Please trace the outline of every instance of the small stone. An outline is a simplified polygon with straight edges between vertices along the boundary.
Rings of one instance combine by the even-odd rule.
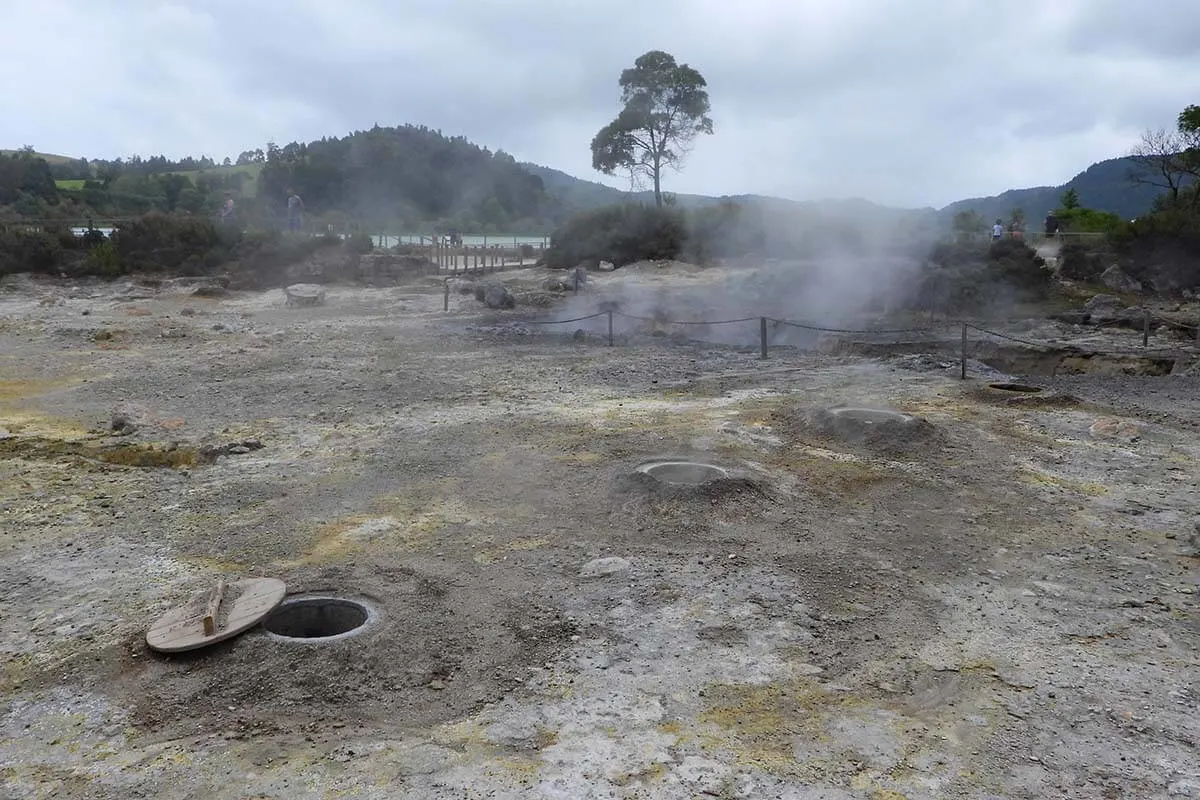
[[[435,691],[440,691],[445,689],[445,684],[442,680],[434,679],[428,684],[428,688]]]
[[[595,578],[606,577],[626,572],[632,568],[628,560],[618,557],[607,557],[595,559],[586,563],[581,569],[579,575],[584,578]]]

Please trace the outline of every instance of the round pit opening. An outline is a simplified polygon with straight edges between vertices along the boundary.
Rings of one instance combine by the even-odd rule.
[[[697,486],[729,477],[728,471],[721,467],[706,463],[682,460],[658,461],[641,465],[636,469],[662,483],[683,486]]]
[[[1042,388],[1035,386],[1025,384],[1010,382],[1004,383],[993,383],[989,384],[989,388],[998,391],[1029,394],[1042,392]]]
[[[909,415],[894,411],[881,409],[851,407],[831,409],[830,413],[837,419],[866,425],[890,423],[898,423],[905,424],[910,422],[914,419]]]
[[[318,643],[346,638],[361,632],[375,615],[372,609],[362,602],[336,597],[306,597],[283,601],[263,622],[263,626],[273,638]]]

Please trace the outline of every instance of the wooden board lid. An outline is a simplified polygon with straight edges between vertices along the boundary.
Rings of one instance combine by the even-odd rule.
[[[187,605],[170,610],[157,619],[146,634],[148,647],[159,652],[175,653],[193,650],[225,640],[242,633],[260,622],[278,606],[287,591],[284,581],[274,578],[250,578],[227,584],[219,584],[215,590],[198,594]],[[211,634],[206,634],[205,616],[210,616],[213,630]]]

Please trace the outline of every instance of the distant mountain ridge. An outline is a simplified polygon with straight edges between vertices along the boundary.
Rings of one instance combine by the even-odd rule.
[[[1082,206],[1116,214],[1126,220],[1148,212],[1156,196],[1162,192],[1157,187],[1133,183],[1129,178],[1134,162],[1129,157],[1119,157],[1095,163],[1063,184],[1009,190],[997,195],[959,200],[940,209],[929,208],[917,209],[888,207],[861,199],[813,201],[798,201],[759,195],[743,195],[724,197],[684,194],[675,196],[680,207],[701,207],[726,200],[740,203],[769,205],[781,210],[789,206],[802,207],[810,210],[816,207],[836,208],[843,213],[857,206],[863,213],[884,212],[928,214],[947,226],[957,212],[974,209],[987,219],[1008,218],[1014,208],[1021,208],[1029,221],[1041,220],[1049,211],[1058,208],[1063,192],[1075,188]],[[528,163],[520,163],[522,168],[541,178],[547,191],[557,196],[576,211],[619,202],[652,202],[652,192],[627,192],[599,183],[577,178],[559,170]]]
[[[1134,183],[1128,178],[1135,162],[1127,156],[1096,162],[1063,184],[1007,190],[997,195],[962,199],[939,209],[927,207],[919,209],[889,207],[863,199],[796,200],[752,194],[721,196],[675,193],[675,200],[681,208],[700,208],[723,202],[731,202],[764,208],[781,213],[796,209],[810,215],[881,217],[908,215],[926,219],[941,227],[948,227],[953,216],[960,211],[975,210],[987,219],[1008,218],[1014,208],[1022,208],[1027,219],[1034,224],[1059,205],[1062,194],[1070,188],[1076,191],[1083,206],[1113,213],[1127,220],[1149,211],[1160,190],[1156,187]],[[622,202],[652,202],[653,196],[650,191],[628,191],[574,176],[560,170],[527,162],[512,165],[540,179],[546,192],[563,204],[560,213],[570,213]],[[36,153],[55,167],[79,162],[75,157],[52,154]],[[249,166],[224,169],[254,171]],[[0,150],[0,154],[16,154],[16,150]]]

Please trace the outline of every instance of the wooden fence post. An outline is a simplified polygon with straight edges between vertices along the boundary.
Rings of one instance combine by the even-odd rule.
[[[966,380],[967,374],[967,324],[963,321],[961,329],[961,345],[960,368],[960,379]]]
[[[765,317],[760,317],[760,358],[764,360],[768,358],[768,319]]]
[[[1142,344],[1143,348],[1148,347],[1150,331],[1150,313],[1148,309],[1143,309],[1143,339]]]
[[[608,309],[607,314],[608,346],[614,346],[614,312]]]

